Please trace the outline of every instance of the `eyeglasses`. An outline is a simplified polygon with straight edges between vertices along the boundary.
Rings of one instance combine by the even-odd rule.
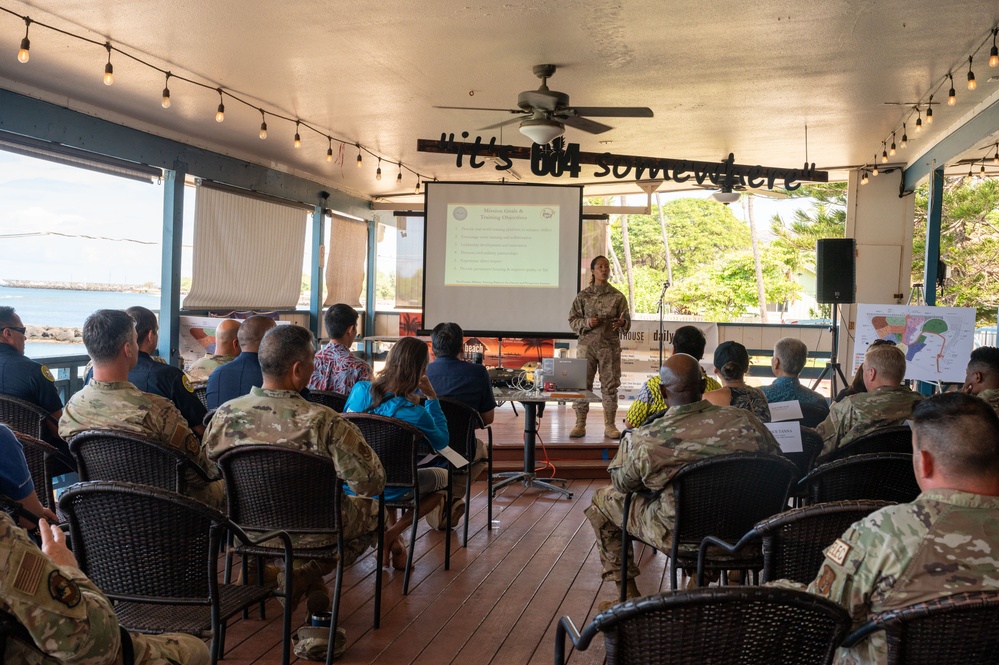
[[[27,334],[26,333],[26,327],[5,326],[2,330],[12,330],[18,332],[23,335]]]

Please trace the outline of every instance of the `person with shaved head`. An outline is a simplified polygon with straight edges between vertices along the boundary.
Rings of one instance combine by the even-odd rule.
[[[237,336],[240,325],[239,321],[232,319],[226,319],[219,323],[215,331],[215,342],[214,353],[206,355],[194,362],[186,372],[191,382],[195,384],[204,384],[215,369],[234,360],[240,353],[240,349]]]
[[[966,379],[962,391],[976,396],[986,401],[999,414],[999,348],[990,346],[983,346],[972,351],[966,371]]]
[[[705,380],[697,360],[687,354],[674,354],[660,368],[660,390],[668,409],[663,416],[625,434],[609,469],[613,485],[597,490],[585,512],[595,531],[602,564],[602,577],[619,588],[622,562],[622,524],[624,500],[628,493],[643,491],[654,492],[665,489],[656,499],[647,499],[640,495],[633,498],[628,527],[629,533],[660,550],[668,551],[671,545],[669,528],[676,512],[669,481],[677,471],[687,464],[711,457],[738,452],[759,452],[780,455],[779,446],[762,422],[748,411],[730,406],[716,406],[703,399]],[[635,579],[640,572],[633,557],[629,557],[627,596],[631,598],[640,596]],[[602,611],[617,601],[607,601],[599,605]]]
[[[258,351],[264,335],[277,324],[272,318],[260,314],[246,318],[239,326],[237,339],[241,352],[233,361],[218,368],[209,376],[206,392],[207,409],[216,409],[222,404],[234,398],[249,394],[253,387],[262,387],[263,377],[258,356]]]

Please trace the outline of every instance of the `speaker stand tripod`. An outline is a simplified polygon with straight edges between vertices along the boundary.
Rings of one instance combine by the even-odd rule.
[[[844,388],[850,385],[843,373],[837,357],[838,349],[838,321],[837,306],[834,302],[832,305],[832,313],[830,330],[832,339],[832,347],[830,357],[823,370],[812,386],[812,390],[815,390],[822,380],[829,374],[830,379],[830,399],[834,399],[838,393],[837,384],[837,375],[842,380]]]

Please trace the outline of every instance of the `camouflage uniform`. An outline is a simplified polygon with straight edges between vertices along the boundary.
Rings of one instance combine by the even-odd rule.
[[[988,389],[980,392],[977,397],[984,400],[999,414],[999,389]]]
[[[273,444],[329,456],[345,484],[356,493],[371,496],[381,493],[384,488],[384,470],[380,461],[355,426],[327,407],[307,401],[294,391],[265,389],[254,386],[248,395],[228,401],[219,408],[209,425],[204,437],[205,447],[209,457],[215,459],[234,446],[249,444]],[[345,547],[345,564],[351,563],[376,542],[378,518],[377,502],[365,496],[344,496],[342,501]],[[299,536],[293,539],[295,546],[312,547],[333,544],[327,541]]]
[[[223,354],[205,355],[193,363],[186,373],[191,383],[196,384],[201,384],[206,383],[212,372],[219,367],[234,360],[236,356]]]
[[[121,646],[118,622],[109,600],[78,568],[55,565],[6,514],[0,512],[0,608],[16,617],[32,636],[33,645],[8,637],[3,662],[30,665],[53,665],[70,662],[81,665],[101,665],[121,662]],[[206,665],[210,662],[209,651],[204,642],[192,636],[179,634],[147,635],[131,634],[136,665]]]
[[[59,433],[65,439],[87,430],[110,430],[139,436],[178,449],[211,476],[218,476],[217,468],[206,456],[199,441],[176,406],[166,398],[141,391],[128,381],[110,382],[91,380],[89,384],[70,398],[59,421]],[[182,493],[217,508],[224,506],[225,490],[223,480],[205,482],[194,470],[187,469],[183,478],[184,485]]]
[[[886,507],[857,522],[826,550],[824,563],[807,590],[836,602],[849,611],[856,629],[875,614],[957,593],[983,591],[999,591],[999,532],[996,528],[999,498],[950,490],[938,489],[921,493],[913,503]],[[884,632],[877,632],[851,649],[839,649],[835,662],[844,665],[884,663],[888,657]]]
[[[631,323],[629,307],[625,296],[613,286],[593,284],[582,290],[573,301],[569,316],[570,327],[578,336],[576,357],[587,359],[587,389],[592,390],[594,377],[599,368],[602,401],[605,414],[611,414],[611,424],[618,405],[617,390],[621,381],[620,360],[621,356],[620,335],[629,332]],[[590,404],[584,402],[573,404],[578,419],[585,419]],[[623,315],[624,325],[618,330],[613,330],[611,320]],[[596,327],[590,328],[588,319],[594,317],[602,319]]]
[[[669,529],[675,517],[675,505],[669,482],[673,475],[685,465],[699,460],[736,452],[761,452],[780,455],[779,446],[765,426],[749,412],[732,407],[719,407],[702,400],[693,404],[671,407],[664,416],[650,424],[626,433],[615,457],[608,467],[613,485],[597,490],[585,512],[595,531],[603,568],[602,579],[620,581],[623,507],[626,492],[665,490],[655,502],[638,495],[633,499],[628,527],[629,533],[662,550],[668,550],[671,545]],[[630,580],[640,573],[631,556],[627,575]]]
[[[661,380],[659,375],[655,374],[644,383],[637,396],[627,411],[626,419],[630,427],[638,427],[644,424],[649,417],[664,411],[668,408],[661,394],[660,388]],[[706,381],[704,392],[720,389],[721,385],[717,380],[708,376],[702,366],[701,370],[702,376]]]
[[[872,392],[860,393],[833,404],[827,417],[816,429],[823,439],[823,446],[820,456],[820,460],[859,437],[885,427],[901,425],[907,420],[916,404],[923,399],[921,395],[903,386],[880,386]]]

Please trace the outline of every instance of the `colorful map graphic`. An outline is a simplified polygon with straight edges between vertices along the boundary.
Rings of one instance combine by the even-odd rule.
[[[871,318],[871,323],[878,335],[878,339],[889,339],[904,347],[907,362],[912,362],[918,353],[925,348],[928,334],[935,336],[941,341],[935,358],[937,371],[940,371],[940,361],[944,356],[946,341],[944,334],[948,331],[948,326],[945,320],[935,317],[929,318],[921,316],[905,315],[907,316],[875,316]]]

